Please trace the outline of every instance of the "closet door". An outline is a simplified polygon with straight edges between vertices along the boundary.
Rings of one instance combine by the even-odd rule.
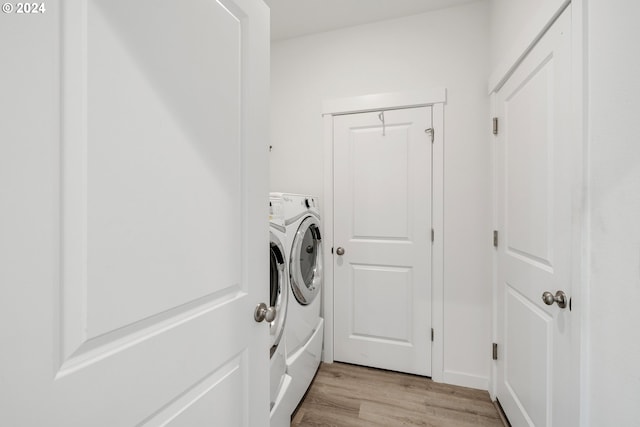
[[[258,0],[187,1],[151,0],[69,0],[45,2],[43,9],[31,14],[3,13],[0,17],[0,50],[3,54],[0,141],[0,282],[3,286],[0,301],[0,426],[130,427],[137,426],[267,426],[269,421],[268,376],[268,324],[254,322],[254,306],[268,301],[266,196],[267,156],[263,138],[267,133],[268,9]]]
[[[498,221],[499,239],[497,252],[498,298],[498,324],[497,397],[513,426],[578,426],[579,419],[577,411],[578,381],[577,345],[579,337],[574,334],[575,308],[572,312],[572,289],[579,285],[580,229],[578,219],[580,215],[580,145],[571,134],[571,15],[569,7],[558,19],[528,55],[496,95],[496,107],[500,125],[496,143],[497,155]]]
[[[334,288],[335,360],[428,376],[431,372],[431,218],[432,139],[427,130],[432,127],[431,106],[377,112],[334,116]]]

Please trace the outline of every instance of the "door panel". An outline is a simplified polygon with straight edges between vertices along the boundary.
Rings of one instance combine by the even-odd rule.
[[[79,193],[86,188],[86,236],[88,333],[97,336],[198,299],[210,300],[214,292],[229,298],[239,291],[241,249],[240,245],[241,219],[237,214],[241,206],[241,181],[239,128],[240,120],[240,25],[237,18],[214,2],[195,2],[189,6],[199,17],[188,23],[182,16],[180,4],[167,2],[164,13],[178,17],[170,23],[152,20],[144,32],[139,29],[145,8],[159,7],[153,2],[142,2],[132,9],[126,2],[97,1],[88,3],[87,122],[87,146],[70,146],[69,150],[86,150],[85,181],[67,183],[81,188],[68,190]],[[219,63],[205,49],[222,53],[229,60]],[[175,44],[177,55],[166,55],[164,47]],[[82,234],[82,230],[67,229],[63,238]],[[228,112],[221,114],[217,105],[222,101],[229,106]],[[227,82],[220,91],[210,79]],[[177,40],[195,49],[178,49]],[[215,35],[218,30],[226,34],[224,41]],[[217,259],[226,269],[209,261]],[[200,43],[201,38],[210,39],[211,43]]]
[[[407,268],[359,265],[352,265],[353,276],[352,281],[353,285],[352,310],[353,315],[352,338],[365,340],[372,339],[410,343],[412,334],[412,314],[413,308],[411,302],[411,270]],[[377,310],[371,310],[371,307],[386,307],[387,311],[383,317]],[[388,321],[390,317],[394,321]]]
[[[143,426],[163,426],[178,427],[183,426],[187,427],[205,425],[242,425],[244,408],[236,403],[243,401],[243,388],[242,381],[246,376],[243,367],[247,363],[239,358],[235,358],[197,384],[187,393],[181,396],[165,408],[143,422]]]
[[[517,88],[505,101],[505,116],[508,121],[508,134],[509,144],[505,146],[506,154],[506,213],[505,222],[508,241],[508,250],[526,259],[550,265],[550,234],[552,201],[553,177],[549,169],[553,167],[553,136],[547,134],[550,128],[553,111],[551,87],[553,83],[553,57],[547,57],[543,63],[531,74],[521,87]]]
[[[91,0],[51,2],[34,28],[5,13],[0,24],[0,40],[20,40],[1,49],[9,54],[12,66],[1,71],[11,81],[17,71],[28,81],[50,76],[37,92],[10,88],[5,98],[17,100],[13,108],[23,113],[1,130],[0,158],[14,166],[0,175],[3,193],[0,223],[11,224],[16,232],[2,233],[0,281],[8,286],[3,302],[24,310],[0,310],[1,335],[8,348],[0,357],[0,425],[23,426],[268,425],[268,324],[255,324],[252,313],[257,302],[268,301],[266,238],[266,152],[256,136],[265,134],[266,123],[257,112],[267,107],[268,45],[268,11],[261,1],[244,0],[172,2],[164,0],[114,1]],[[46,132],[29,131],[29,121],[37,118]]]
[[[431,263],[431,142],[424,130],[431,126],[431,107],[418,108],[338,116],[334,117],[334,244],[344,249],[344,255],[334,255],[335,360],[425,375],[431,375],[430,323]]]
[[[408,168],[407,125],[402,124],[387,128],[383,139],[380,134],[381,130],[377,126],[352,130],[350,145],[352,184],[353,238],[365,240],[385,239],[398,240],[408,240]],[[383,190],[385,197],[380,197]],[[391,138],[394,143],[388,143]]]
[[[521,294],[515,289],[507,284],[505,304],[505,346],[507,350],[504,376],[505,386],[511,395],[516,396],[521,406],[526,409],[530,424],[537,425],[544,425],[548,415],[549,378],[544,373],[548,373],[552,363],[550,356],[553,318]]]
[[[560,289],[570,298],[575,278],[570,274],[579,254],[575,250],[578,239],[574,219],[577,208],[575,191],[580,188],[576,164],[581,152],[571,137],[571,93],[570,88],[571,62],[571,17],[569,8],[558,19],[528,55],[496,95],[497,114],[502,124],[497,140],[498,224],[502,236],[498,249],[498,341],[502,348],[497,364],[498,374],[497,396],[513,426],[577,425],[574,409],[576,370],[570,361],[575,338],[571,333],[572,316],[569,305],[563,309],[556,304],[546,306],[541,297],[546,290],[554,294]]]

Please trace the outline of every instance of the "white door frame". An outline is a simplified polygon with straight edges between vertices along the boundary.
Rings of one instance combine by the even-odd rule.
[[[333,197],[333,117],[338,115],[425,106],[432,106],[434,136],[432,166],[432,220],[435,236],[432,249],[432,327],[435,331],[432,346],[432,380],[443,382],[444,361],[443,346],[444,309],[443,304],[444,285],[443,281],[444,267],[444,180],[444,105],[446,101],[446,88],[435,89],[400,93],[385,93],[327,100],[323,104],[324,147],[323,164],[323,190],[324,196],[321,201],[323,224],[324,253],[325,265],[323,309],[325,325],[323,361],[329,363],[334,362],[334,308],[333,255],[331,251],[334,244],[333,227]]]
[[[490,76],[488,87],[491,116],[495,116],[495,104],[496,94],[535,45],[570,3],[571,5],[571,20],[572,102],[572,137],[579,141],[582,152],[575,160],[580,163],[577,167],[582,170],[583,184],[578,197],[582,202],[582,211],[575,216],[580,232],[579,242],[573,242],[578,247],[576,259],[571,267],[573,276],[577,278],[572,289],[573,309],[576,313],[572,321],[572,335],[579,338],[571,356],[580,367],[579,377],[573,379],[579,382],[580,395],[578,399],[579,408],[574,409],[579,418],[577,425],[588,425],[588,403],[587,364],[589,314],[588,267],[589,239],[587,210],[588,182],[586,175],[588,160],[586,108],[587,89],[584,71],[586,67],[586,36],[587,15],[586,0],[558,0],[545,5],[514,41],[512,45],[515,49],[511,50]],[[497,286],[497,250],[494,257],[492,328],[493,342],[497,337],[497,307],[498,299]],[[497,228],[497,187],[494,138],[491,134],[490,141],[493,152],[493,200],[494,205],[493,226]],[[489,391],[491,398],[495,400],[497,388],[497,369],[495,361],[491,367]]]

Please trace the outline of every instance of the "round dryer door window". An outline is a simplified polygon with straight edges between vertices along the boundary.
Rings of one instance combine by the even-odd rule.
[[[316,218],[309,216],[303,220],[298,229],[294,238],[291,254],[290,267],[291,287],[296,300],[301,304],[306,305],[311,303],[319,292],[322,284],[322,258],[321,239],[318,221]]]
[[[270,302],[270,306],[276,307],[276,317],[270,324],[270,340],[271,344],[270,353],[272,356],[281,340],[283,334],[287,308],[286,273],[286,265],[282,243],[277,239],[273,233],[270,233]]]

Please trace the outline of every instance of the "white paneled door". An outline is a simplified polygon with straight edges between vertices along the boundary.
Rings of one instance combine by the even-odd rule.
[[[581,156],[579,146],[571,132],[571,16],[569,7],[558,19],[523,61],[496,95],[496,107],[500,125],[497,144],[498,229],[498,326],[497,397],[513,426],[578,426],[578,414],[576,410],[578,361],[575,356],[578,337],[575,333],[576,312],[572,310],[571,295],[579,281],[579,248],[580,168]]]
[[[254,322],[254,306],[268,301],[266,152],[268,68],[268,11],[262,2],[251,0],[190,1],[148,0],[69,0],[46,2],[38,14],[3,13],[0,19],[1,80],[0,125],[0,337],[0,426],[130,427],[135,426],[268,426],[268,324]]]
[[[334,348],[334,360],[428,376],[431,372],[431,174],[432,165],[431,106],[335,116],[334,121]]]

